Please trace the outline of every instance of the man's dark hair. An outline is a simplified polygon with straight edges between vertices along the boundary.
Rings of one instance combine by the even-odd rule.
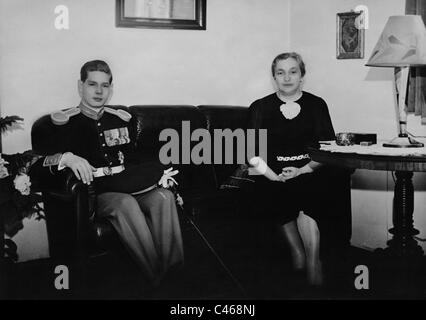
[[[296,60],[300,68],[302,78],[305,75],[306,71],[305,65],[301,56],[301,55],[295,52],[287,52],[277,55],[274,59],[271,66],[272,76],[275,77],[275,69],[276,65],[279,61],[289,59],[287,58],[292,58]]]
[[[83,83],[88,77],[88,73],[94,71],[101,71],[106,73],[106,74],[110,75],[110,79],[109,82],[111,85],[113,79],[111,70],[106,62],[105,62],[101,60],[94,60],[92,61],[86,62],[82,67],[80,73],[80,79]]]

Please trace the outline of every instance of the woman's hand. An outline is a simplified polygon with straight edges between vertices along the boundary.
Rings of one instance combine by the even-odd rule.
[[[311,173],[315,170],[308,164],[300,168],[294,167],[286,167],[282,169],[282,173],[279,176],[279,180],[283,182],[287,181],[288,180],[293,179],[302,174]]]
[[[282,173],[278,176],[280,181],[284,182],[286,181],[294,178],[301,174],[301,170],[299,168],[295,167],[286,167],[282,169]]]

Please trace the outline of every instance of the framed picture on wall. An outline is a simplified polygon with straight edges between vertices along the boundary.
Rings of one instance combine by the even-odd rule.
[[[359,21],[362,17],[362,12],[347,12],[343,13],[337,13],[337,59],[360,59],[364,58],[364,29],[360,27]]]
[[[206,30],[206,0],[116,0],[116,27],[143,28],[179,29]]]

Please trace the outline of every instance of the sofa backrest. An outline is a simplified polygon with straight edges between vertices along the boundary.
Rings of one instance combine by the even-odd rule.
[[[195,165],[191,162],[190,164],[182,164],[182,138],[188,138],[182,136],[182,123],[190,127],[190,134],[197,129],[207,129],[213,138],[214,129],[229,129],[246,128],[248,109],[242,106],[208,105],[195,106],[187,105],[134,105],[127,107],[119,105],[109,107],[124,109],[132,114],[132,123],[137,127],[137,149],[143,154],[148,154],[150,158],[157,157],[161,148],[168,141],[159,141],[160,132],[165,129],[174,129],[179,137],[179,164],[172,164],[168,165],[180,170],[179,180],[183,189],[188,190],[192,193],[203,192],[216,190],[232,173],[237,168],[236,148],[234,144],[233,164],[225,164],[224,151],[221,164],[205,164]],[[64,151],[61,137],[57,126],[52,123],[49,115],[44,115],[32,124],[31,137],[33,150],[41,154],[51,154],[57,152]],[[199,141],[191,141],[190,146],[191,150]],[[212,161],[214,160],[214,149],[212,143]]]
[[[212,136],[213,138],[215,129],[231,129],[234,133],[236,129],[243,129],[245,131],[248,121],[248,108],[243,106],[219,105],[200,105],[198,107],[205,117],[207,124],[207,128]],[[239,165],[237,162],[237,152],[236,141],[234,138],[233,147],[232,164],[225,164],[225,144],[222,139],[222,152],[221,163],[214,163],[213,165],[215,172],[217,186],[222,185],[235,170]]]
[[[160,149],[170,140],[162,141],[159,140],[160,134],[163,130],[174,131],[179,140],[179,144],[173,146],[178,148],[179,157],[178,164],[174,163],[166,165],[179,170],[180,174],[177,177],[183,194],[188,191],[193,197],[195,192],[201,194],[209,191],[213,191],[216,187],[216,180],[214,174],[214,169],[209,165],[194,165],[190,158],[190,152],[197,141],[190,141],[190,134],[197,129],[206,129],[206,120],[204,116],[197,107],[188,105],[134,105],[129,107],[130,112],[136,120],[138,139],[137,144],[140,153],[148,152],[159,157]],[[189,149],[182,150],[182,143],[183,139],[189,140]],[[188,136],[183,136],[183,127],[188,128]],[[183,161],[183,152],[190,161]]]
[[[134,105],[129,107],[130,113],[137,119],[138,135],[138,148],[143,149],[155,149],[156,151],[165,143],[159,141],[160,132],[165,129],[171,129],[177,132],[181,141],[182,123],[185,121],[189,122],[191,131],[198,128],[206,128],[206,121],[203,115],[195,106],[185,105]]]

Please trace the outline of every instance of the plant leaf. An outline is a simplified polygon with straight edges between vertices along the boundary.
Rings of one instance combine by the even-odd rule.
[[[12,116],[0,117],[0,132],[4,132],[7,128],[7,127],[16,123],[19,121],[23,121],[24,119],[18,116],[14,115]]]

